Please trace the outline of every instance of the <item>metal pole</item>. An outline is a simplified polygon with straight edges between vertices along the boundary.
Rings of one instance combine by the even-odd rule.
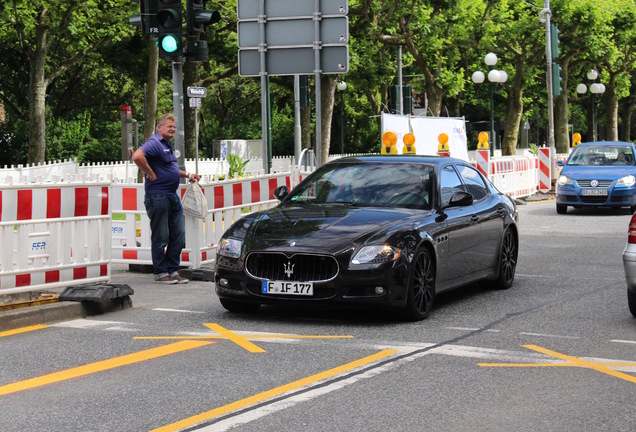
[[[184,135],[184,122],[183,99],[183,85],[182,62],[172,62],[173,88],[173,107],[176,120],[176,133],[174,139],[175,154],[177,158],[179,169],[185,171],[185,158]]]
[[[398,113],[402,116],[404,113],[403,106],[404,106],[403,102],[402,79],[402,49],[401,44],[398,48],[398,92],[397,99],[399,106]]]
[[[322,165],[322,157],[321,104],[321,69],[320,52],[321,48],[320,25],[320,0],[314,0],[314,7],[313,19],[314,25],[314,59],[315,65],[314,69],[315,77],[315,95],[316,115],[315,124],[316,130],[315,134],[316,140],[316,166],[319,167]]]
[[[344,154],[344,91],[341,91],[341,142],[341,154]]]
[[[301,135],[302,131],[301,127],[300,110],[300,75],[294,75],[294,116],[295,120],[294,129],[294,152],[296,164],[300,163],[300,156],[302,144],[302,139]]]
[[[544,10],[545,14],[546,42],[546,58],[547,72],[546,76],[548,97],[548,146],[550,149],[550,158],[551,174],[552,180],[556,178],[555,142],[554,129],[553,87],[552,78],[552,68],[551,31],[550,25],[551,21],[551,13],[549,0],[545,0]]]
[[[261,94],[261,110],[262,132],[262,149],[263,167],[265,174],[269,174],[268,147],[268,107],[266,57],[267,46],[265,36],[265,25],[266,21],[264,0],[259,0],[259,15],[258,20],[259,24],[260,42],[259,46],[260,62]]]
[[[596,115],[596,95],[592,94],[590,100],[591,98],[592,106],[592,141],[596,141],[597,140],[597,136]]]
[[[199,173],[198,166],[198,155],[199,147],[198,143],[199,139],[198,113],[198,104],[195,108],[194,116],[195,116],[194,120],[195,134],[195,173]],[[199,102],[198,100],[197,103]]]
[[[491,129],[491,154],[494,158],[495,142],[495,138],[494,115],[494,84],[490,82],[489,86],[490,90],[490,107]]]

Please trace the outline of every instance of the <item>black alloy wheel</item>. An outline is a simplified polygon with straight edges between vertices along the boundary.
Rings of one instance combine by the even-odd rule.
[[[254,312],[260,307],[260,303],[245,302],[224,298],[219,298],[220,302],[223,307],[227,310],[231,312],[242,313],[247,313]]]
[[[419,321],[427,318],[432,308],[435,296],[435,267],[429,251],[424,248],[420,248],[416,253],[412,261],[407,290],[407,302],[404,311],[405,318],[412,321]]]
[[[495,284],[498,289],[507,289],[511,287],[514,280],[517,261],[517,257],[518,249],[517,240],[512,230],[507,229],[504,233],[500,254],[499,267],[499,274]]]

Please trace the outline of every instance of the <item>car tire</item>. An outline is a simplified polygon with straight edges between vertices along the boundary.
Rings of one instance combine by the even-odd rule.
[[[231,312],[242,313],[249,313],[254,312],[260,307],[259,303],[246,302],[230,299],[222,298],[219,299],[222,306],[227,310]]]
[[[413,321],[419,321],[427,318],[432,308],[435,296],[435,266],[430,253],[426,248],[421,248],[415,254],[411,263],[407,289],[407,301],[403,313],[406,320]]]
[[[630,214],[634,214],[636,211],[636,205],[632,206],[629,207]]]
[[[566,214],[567,212],[567,207],[566,205],[558,204],[557,202],[556,207],[556,212],[559,214]]]
[[[511,287],[514,281],[517,261],[518,249],[518,244],[517,239],[514,233],[511,229],[507,229],[504,233],[499,255],[499,261],[498,276],[495,282],[495,287],[498,289],[507,289]]]
[[[636,317],[636,292],[634,292],[628,289],[627,291],[628,303],[629,309],[633,316]]]

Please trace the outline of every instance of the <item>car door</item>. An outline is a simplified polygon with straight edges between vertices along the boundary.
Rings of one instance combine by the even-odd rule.
[[[451,207],[446,208],[441,212],[445,217],[447,238],[445,239],[446,253],[446,258],[438,263],[438,282],[442,283],[463,277],[476,271],[480,237],[474,206]],[[455,192],[465,190],[459,174],[450,163],[440,169],[440,202],[442,206],[446,205]]]
[[[456,167],[462,179],[466,191],[472,194],[474,198],[473,206],[477,224],[479,228],[478,234],[479,240],[479,247],[476,251],[477,260],[474,267],[474,271],[482,271],[491,269],[496,265],[503,232],[505,212],[505,207],[497,197],[491,193],[483,178],[474,167],[467,165],[457,165]]]

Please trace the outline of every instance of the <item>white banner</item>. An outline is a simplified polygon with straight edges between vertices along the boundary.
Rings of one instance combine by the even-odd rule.
[[[464,118],[432,117],[410,117],[410,122],[411,128],[409,128],[409,116],[404,116],[385,113],[382,113],[382,133],[389,130],[396,132],[398,138],[396,146],[399,154],[402,154],[402,150],[404,145],[402,139],[405,134],[412,130],[415,136],[416,155],[437,155],[439,142],[438,137],[441,133],[446,133],[449,138],[448,142],[451,156],[457,158],[468,161],[467,141]]]

